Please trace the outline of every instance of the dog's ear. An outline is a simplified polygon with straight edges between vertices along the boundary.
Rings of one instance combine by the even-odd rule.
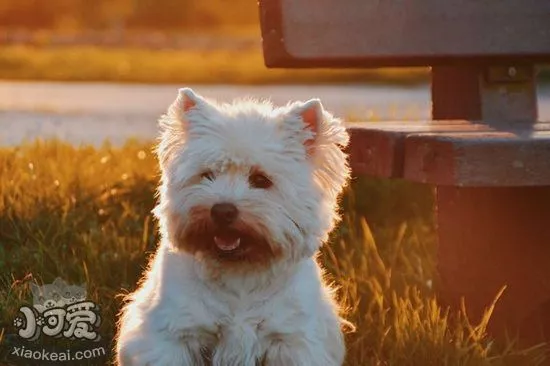
[[[156,149],[162,169],[168,161],[172,159],[174,151],[186,141],[188,135],[189,127],[195,122],[204,121],[208,121],[208,117],[216,107],[213,104],[197,94],[191,88],[180,88],[177,97],[170,106],[165,114],[159,119],[159,125],[161,132],[161,138]]]
[[[323,114],[324,110],[320,100],[318,99],[313,99],[295,106],[291,111],[291,114],[293,114],[303,121],[302,129],[306,132],[302,136],[302,142],[306,148],[308,155],[313,155],[315,148],[315,141],[318,135],[323,119]]]
[[[288,106],[285,112],[284,121],[287,137],[293,140],[291,149],[295,149],[296,141],[301,142],[306,149],[307,156],[315,170],[314,174],[319,182],[324,188],[324,192],[336,197],[345,183],[349,174],[349,168],[346,160],[346,156],[342,149],[348,144],[349,136],[342,120],[335,117],[324,109],[319,99],[312,99],[306,102],[297,102]]]
[[[333,145],[346,146],[348,142],[348,136],[342,123],[339,119],[335,118],[323,108],[322,102],[318,99],[311,99],[305,102],[298,102],[289,106],[286,123],[292,131],[294,136],[297,136],[305,147],[307,152],[310,157],[315,155],[317,151],[327,145]]]
[[[176,99],[170,106],[166,115],[161,118],[160,123],[161,130],[162,129],[176,130],[181,129],[185,131],[189,124],[196,120],[205,120],[205,118],[214,108],[213,104],[194,92],[191,88],[182,88],[178,90],[178,94]]]
[[[178,96],[175,102],[180,111],[186,114],[191,110],[195,108],[199,109],[208,103],[205,99],[198,95],[190,88],[181,88],[178,92]]]

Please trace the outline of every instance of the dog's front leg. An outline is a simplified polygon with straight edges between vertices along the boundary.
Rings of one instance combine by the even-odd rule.
[[[178,339],[162,339],[163,337],[159,335],[151,335],[148,337],[138,337],[130,339],[119,345],[117,360],[118,366],[207,366],[208,364],[205,360],[203,350],[198,339],[189,337]]]
[[[218,342],[213,352],[212,361],[212,366],[257,366],[261,359],[261,352],[256,334],[252,326],[246,325],[234,325],[220,331]]]
[[[321,365],[326,366],[341,366],[341,363],[333,359],[324,347],[308,344],[306,340],[293,337],[284,337],[272,341],[267,347],[262,366],[317,366]]]

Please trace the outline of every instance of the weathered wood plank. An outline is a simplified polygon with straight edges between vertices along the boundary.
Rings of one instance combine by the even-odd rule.
[[[550,60],[550,0],[500,0],[496,3],[492,1],[466,0],[394,0],[390,1],[368,0],[344,0],[337,2],[330,0],[260,0],[260,14],[265,60],[268,67],[319,67],[326,66],[349,67],[416,66],[456,64],[467,60],[479,63],[496,63],[519,59],[524,62],[541,62]]]
[[[550,185],[550,131],[534,132],[529,136],[525,136],[503,131],[499,132],[420,134],[412,135],[407,137],[404,150],[405,156],[404,175],[405,179],[439,185],[508,187],[513,186],[535,186]]]
[[[441,185],[470,186],[535,186],[550,185],[550,122],[540,122],[532,124],[512,123],[492,125],[461,120],[451,121],[352,123],[347,125],[351,138],[349,149],[351,167],[355,174],[367,174],[381,177],[402,178],[413,181]]]
[[[348,123],[347,128],[351,133],[351,137],[349,151],[351,165],[355,173],[360,174],[368,174],[380,177],[395,178],[403,178],[404,140],[407,135],[412,132],[422,132],[445,131],[456,130],[462,128],[459,126],[469,125],[469,121],[457,120],[452,121],[408,122],[396,121],[378,122]]]

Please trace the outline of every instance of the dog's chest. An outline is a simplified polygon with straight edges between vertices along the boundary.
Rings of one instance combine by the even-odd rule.
[[[238,297],[225,298],[221,301],[217,301],[209,304],[204,309],[210,320],[211,324],[207,329],[215,330],[215,334],[205,334],[205,340],[211,345],[214,337],[216,344],[221,344],[231,343],[238,340],[253,343],[263,343],[271,338],[276,337],[284,333],[290,332],[299,325],[293,321],[296,315],[292,308],[285,304],[284,298],[276,297],[267,299],[263,297],[242,296]]]

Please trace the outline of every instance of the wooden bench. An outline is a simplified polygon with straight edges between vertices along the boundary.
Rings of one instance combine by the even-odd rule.
[[[316,0],[260,0],[260,14],[265,62],[268,67],[304,68],[324,67],[355,68],[398,66],[431,66],[432,120],[419,122],[349,123],[351,163],[354,172],[389,178],[400,178],[436,186],[438,238],[439,295],[443,303],[455,306],[465,297],[469,315],[478,318],[503,285],[507,287],[492,317],[491,331],[498,335],[505,329],[518,331],[523,341],[550,340],[550,122],[538,122],[535,77],[536,64],[550,61],[550,0],[501,0],[497,1],[459,0]]]

